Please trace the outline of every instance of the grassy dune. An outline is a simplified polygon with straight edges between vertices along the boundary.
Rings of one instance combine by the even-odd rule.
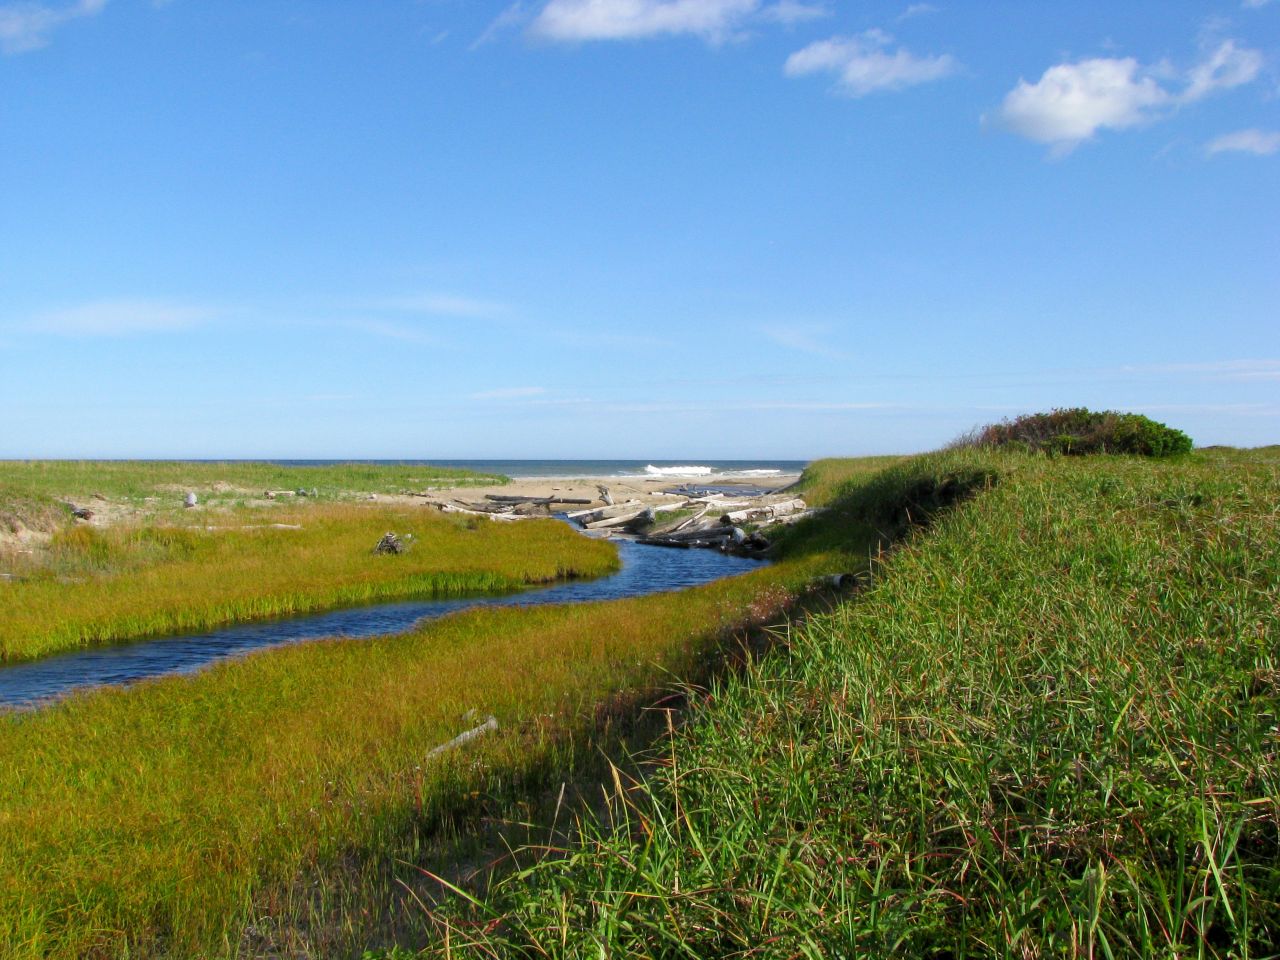
[[[869,528],[855,524],[844,531],[851,556],[810,553],[776,566],[692,590],[618,602],[518,610],[478,610],[436,621],[403,635],[372,640],[321,642],[268,651],[188,677],[157,680],[128,691],[98,690],[33,714],[0,716],[0,956],[21,960],[38,957],[236,956],[248,926],[300,925],[315,911],[328,926],[313,936],[314,956],[329,956],[371,918],[343,904],[352,862],[369,861],[376,870],[394,870],[396,858],[412,859],[459,812],[474,808],[478,797],[511,797],[574,770],[630,711],[625,705],[681,678],[701,675],[737,626],[772,618],[816,572],[867,564]],[[429,750],[492,713],[501,729],[464,753],[429,760]],[[306,876],[329,877],[323,886],[299,885]],[[482,530],[458,530],[457,537],[481,536]],[[369,905],[368,890],[350,901]]]
[[[31,460],[27,461],[0,461],[0,494],[6,491],[39,497],[75,498],[86,502],[96,494],[109,500],[143,503],[149,499],[161,506],[179,507],[186,491],[196,492],[202,502],[229,503],[260,496],[267,490],[315,490],[320,498],[341,498],[357,493],[399,494],[419,491],[432,486],[501,483],[507,478],[436,466],[350,463],[321,466],[289,466],[258,462],[128,461]]]
[[[30,567],[14,567],[28,579],[0,583],[0,660],[13,661],[87,645],[376,600],[455,595],[470,591],[511,589],[571,575],[596,576],[617,568],[616,552],[606,542],[588,541],[552,520],[508,526],[446,517],[421,507],[323,504],[304,508],[233,512],[179,524],[94,528],[80,525],[59,531]],[[414,535],[414,545],[403,555],[373,556],[372,547],[387,530]]]
[[[915,459],[845,490],[843,513],[889,523],[910,491],[941,490],[944,476],[986,474],[996,481],[889,556],[870,590],[792,633],[787,646],[711,690],[640,782],[614,796],[607,825],[587,820],[562,853],[510,878],[473,909],[454,911],[448,930],[450,957],[1275,957],[1280,945],[1280,460],[1267,452],[1214,451],[1166,463],[1113,458],[1050,459],[964,451]]]

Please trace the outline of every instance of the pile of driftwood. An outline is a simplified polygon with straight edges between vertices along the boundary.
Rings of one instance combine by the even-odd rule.
[[[768,548],[769,540],[754,528],[764,524],[793,523],[813,513],[802,499],[776,494],[736,498],[720,493],[690,497],[680,493],[667,494],[671,501],[651,504],[635,499],[615,503],[605,486],[600,488],[599,506],[595,500],[577,498],[487,495],[482,503],[458,501],[431,504],[443,512],[484,516],[496,521],[513,521],[558,513],[562,507],[587,507],[564,514],[568,519],[588,531],[607,536],[630,536],[645,544],[677,548],[709,548],[755,556]],[[663,525],[663,514],[694,511],[675,522]]]
[[[670,527],[651,529],[638,541],[650,545],[678,548],[711,548],[744,555],[759,555],[769,548],[771,541],[758,529],[748,531],[747,527],[773,523],[789,523],[811,514],[804,501],[798,498],[783,499],[760,497],[745,502],[728,500],[721,495],[688,499],[679,505],[680,509],[696,509],[695,513]]]

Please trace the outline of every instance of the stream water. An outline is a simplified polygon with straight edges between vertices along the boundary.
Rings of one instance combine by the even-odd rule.
[[[759,561],[724,555],[712,550],[674,550],[622,540],[617,541],[623,568],[613,575],[591,580],[572,580],[513,593],[385,603],[346,608],[305,616],[258,621],[197,634],[163,637],[60,654],[27,663],[0,668],[0,709],[33,707],[82,687],[124,684],[161,675],[192,672],[215,661],[261,648],[331,636],[370,637],[408,630],[416,621],[439,617],[462,609],[490,606],[526,606],[617,599],[692,586],[757,568]]]

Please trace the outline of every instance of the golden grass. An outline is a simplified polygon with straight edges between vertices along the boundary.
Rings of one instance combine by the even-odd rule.
[[[105,528],[73,527],[59,533],[23,582],[0,582],[0,661],[26,659],[81,646],[372,601],[510,589],[572,575],[595,576],[616,569],[616,553],[608,543],[586,540],[555,521],[528,521],[509,526],[442,516],[426,508],[331,504],[269,511],[240,511],[215,517],[216,530],[195,524]],[[375,556],[371,550],[385,531],[414,535],[413,546],[403,555]]]

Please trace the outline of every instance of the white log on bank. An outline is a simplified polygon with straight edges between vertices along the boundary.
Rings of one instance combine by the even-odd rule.
[[[804,500],[798,498],[773,504],[766,504],[747,508],[742,510],[727,512],[719,519],[722,524],[736,524],[755,521],[775,519],[805,510],[807,505]]]
[[[632,499],[620,504],[616,504],[585,510],[572,511],[565,514],[568,519],[578,521],[584,524],[606,519],[637,510],[642,506],[641,501]]]

